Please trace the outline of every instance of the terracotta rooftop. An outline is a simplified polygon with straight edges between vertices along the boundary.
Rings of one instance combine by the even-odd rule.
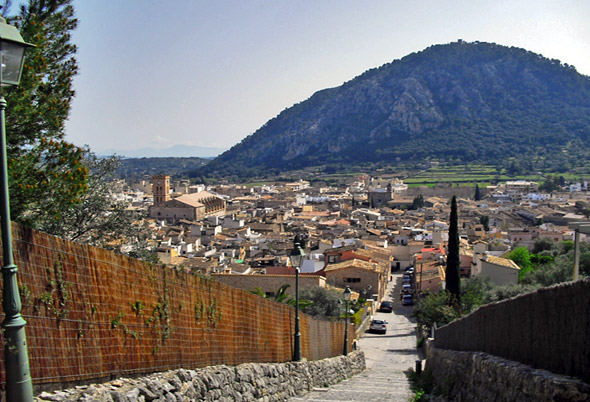
[[[483,259],[485,261],[496,265],[503,266],[509,268],[520,270],[520,267],[513,261],[512,260],[487,254],[486,254]]]
[[[334,264],[330,264],[325,267],[325,271],[331,271],[339,269],[350,268],[356,268],[368,270],[373,271],[379,271],[379,264],[371,262],[364,261],[357,259],[352,259],[348,260],[338,263]]]

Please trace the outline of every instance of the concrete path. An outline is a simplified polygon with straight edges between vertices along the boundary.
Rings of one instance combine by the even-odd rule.
[[[399,297],[403,273],[396,273],[388,289],[388,295],[385,299],[394,301],[394,313],[377,313],[374,318],[388,320],[388,332],[384,335],[366,332],[357,343],[358,347],[365,353],[367,368],[364,372],[327,389],[318,389],[302,397],[294,397],[290,401],[368,401],[373,402],[386,401],[390,402],[403,401],[408,401],[413,395],[404,371],[410,368],[415,368],[415,361],[421,358],[416,347],[416,327],[415,320],[409,316],[412,310],[410,306],[402,306]]]

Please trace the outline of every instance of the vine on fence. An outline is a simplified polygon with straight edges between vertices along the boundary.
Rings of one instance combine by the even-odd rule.
[[[163,345],[170,336],[172,330],[170,324],[170,299],[167,276],[167,271],[163,265],[163,294],[159,299],[158,303],[153,307],[151,316],[144,321],[147,326],[156,322],[160,324],[157,328],[161,342],[162,340]],[[157,347],[153,350],[158,351]]]
[[[207,310],[207,316],[209,325],[213,327],[216,327],[219,322],[220,322],[222,315],[221,311],[218,311],[217,301],[215,298],[211,303]]]
[[[143,314],[143,310],[146,308],[141,300],[138,300],[131,304],[131,308],[136,314],[138,316]]]
[[[51,279],[52,275],[55,279],[49,281],[46,287],[46,291],[40,294],[38,299],[38,303],[43,304],[46,310],[53,314],[56,318],[58,323],[68,315],[68,305],[71,300],[70,289],[72,284],[64,280],[63,267],[60,256],[58,260],[53,265],[53,270],[49,267],[46,268],[47,277]],[[38,311],[38,310],[35,306],[33,310]],[[28,294],[30,298],[30,290]]]
[[[195,322],[198,322],[202,315],[203,315],[204,309],[204,304],[199,301],[197,301],[195,305]]]
[[[111,322],[111,328],[116,329],[119,325],[120,324],[122,319],[125,315],[123,312],[119,312],[119,313]]]

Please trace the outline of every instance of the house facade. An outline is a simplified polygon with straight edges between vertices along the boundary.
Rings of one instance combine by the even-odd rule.
[[[377,301],[381,300],[385,294],[388,279],[387,268],[380,264],[356,259],[352,259],[343,262],[327,265],[324,271],[327,283],[333,286],[344,288],[347,286],[352,290],[360,294],[366,294],[377,295]]]

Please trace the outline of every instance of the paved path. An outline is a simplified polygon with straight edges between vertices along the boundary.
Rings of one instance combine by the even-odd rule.
[[[396,273],[389,287],[387,299],[394,300],[394,314],[382,313],[377,313],[374,318],[384,319],[388,321],[388,330],[386,335],[367,333],[356,343],[365,354],[367,370],[328,389],[316,390],[301,397],[294,397],[290,401],[368,401],[373,402],[386,401],[390,402],[403,401],[408,401],[413,395],[404,371],[410,368],[415,368],[415,361],[420,358],[416,345],[416,327],[415,320],[409,317],[412,307],[402,306],[398,296],[401,288],[402,273]]]

